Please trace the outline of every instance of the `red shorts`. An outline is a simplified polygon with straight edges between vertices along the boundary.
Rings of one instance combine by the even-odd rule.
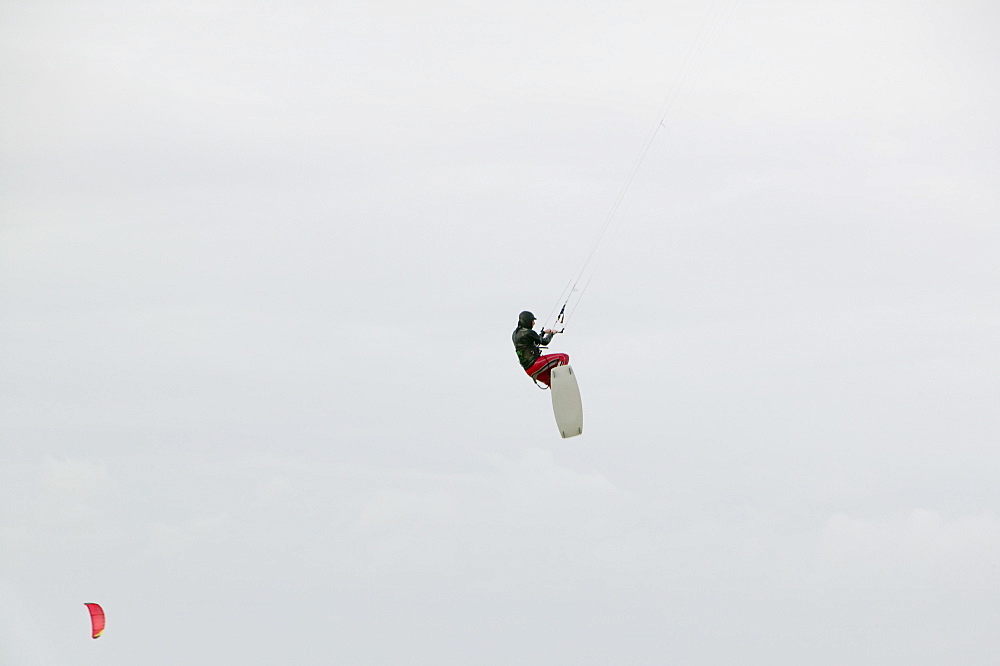
[[[569,355],[561,353],[541,355],[532,365],[525,369],[525,372],[536,381],[547,386],[550,386],[550,373],[553,368],[569,364]]]

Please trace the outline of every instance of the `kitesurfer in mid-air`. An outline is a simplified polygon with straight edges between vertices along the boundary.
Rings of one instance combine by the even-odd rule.
[[[530,377],[537,382],[546,386],[550,385],[550,373],[553,368],[569,364],[569,355],[561,353],[542,355],[540,348],[548,344],[558,331],[551,329],[544,329],[541,336],[533,330],[535,319],[534,315],[529,311],[520,312],[518,320],[518,325],[512,336],[514,347],[520,363]]]

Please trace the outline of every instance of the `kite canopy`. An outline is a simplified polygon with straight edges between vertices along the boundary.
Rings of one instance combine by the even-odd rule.
[[[101,636],[105,628],[105,615],[101,606],[96,603],[85,603],[89,611],[92,625],[92,638],[96,639]]]

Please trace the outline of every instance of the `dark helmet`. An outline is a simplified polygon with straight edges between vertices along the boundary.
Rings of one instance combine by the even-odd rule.
[[[525,328],[532,328],[535,320],[535,316],[529,311],[524,311],[520,313],[518,320],[518,326]]]

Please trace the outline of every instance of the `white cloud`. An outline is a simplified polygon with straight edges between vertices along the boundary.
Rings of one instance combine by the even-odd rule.
[[[65,457],[59,458],[48,456],[39,465],[11,465],[5,471],[0,489],[0,501],[4,507],[3,519],[0,523],[0,539],[7,542],[6,555],[30,552],[37,540],[47,541],[49,535],[60,533],[65,537],[86,538],[99,532],[108,507],[106,503],[109,493],[110,477],[105,464]]]
[[[203,553],[207,547],[210,549],[224,539],[229,516],[226,512],[198,517],[181,523],[156,523],[151,525],[149,529],[150,550],[152,555],[172,560],[183,559],[196,549]]]
[[[83,501],[90,500],[105,487],[109,479],[107,470],[104,464],[68,458],[57,458],[49,456],[45,459],[42,473],[45,486],[52,492],[66,498],[70,498]]]
[[[866,520],[838,513],[829,519],[823,530],[820,548],[823,575],[846,585],[868,585],[876,588],[891,587],[958,589],[969,591],[1000,591],[1000,520],[990,513],[948,517],[939,512],[922,509],[916,509],[897,519]]]
[[[249,467],[271,475],[257,487],[267,493],[266,511],[283,517],[296,533],[305,523],[323,529],[331,538],[329,557],[349,567],[361,564],[369,572],[397,573],[411,569],[444,573],[458,559],[472,558],[499,563],[510,560],[537,557],[535,539],[558,540],[564,557],[593,564],[621,562],[621,549],[605,544],[610,535],[635,522],[630,516],[640,504],[637,497],[615,486],[600,473],[581,473],[558,464],[550,451],[529,448],[515,457],[489,456],[490,472],[450,473],[413,469],[352,465],[315,466],[271,457],[248,460]],[[243,513],[241,522],[252,518]]]

